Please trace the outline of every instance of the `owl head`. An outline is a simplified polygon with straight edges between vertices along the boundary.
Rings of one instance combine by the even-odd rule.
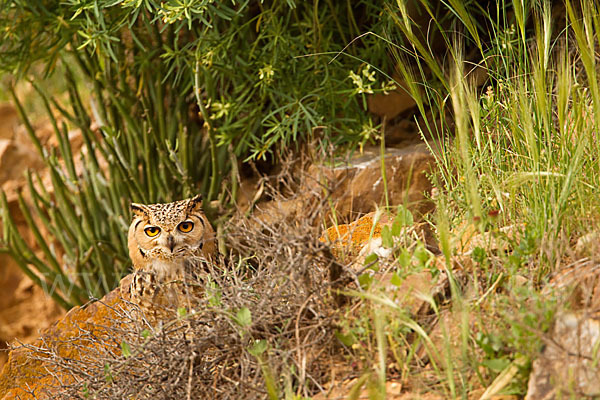
[[[177,262],[191,256],[202,256],[209,258],[216,253],[215,235],[212,227],[201,209],[202,197],[198,195],[189,199],[169,203],[148,205],[133,203],[131,207],[133,217],[128,234],[128,244],[130,256],[136,269],[140,269],[156,261],[167,262]]]

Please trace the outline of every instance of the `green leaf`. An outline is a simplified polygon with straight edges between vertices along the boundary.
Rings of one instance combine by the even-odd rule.
[[[344,345],[348,347],[351,347],[356,341],[355,337],[352,333],[344,334],[339,331],[336,331],[335,334],[336,338]]]
[[[374,253],[370,253],[365,259],[363,265],[366,266],[377,261],[378,259],[378,255]]]
[[[399,255],[398,254],[397,261],[398,263],[401,267],[406,268],[410,266],[412,259],[412,254],[405,248],[403,248]]]
[[[266,351],[267,347],[267,341],[263,339],[259,340],[256,340],[255,342],[248,350],[250,354],[256,357],[260,356],[260,355]]]
[[[240,326],[244,328],[246,328],[252,325],[252,319],[250,310],[246,307],[242,307],[236,314],[234,321]]]
[[[113,377],[111,372],[110,365],[107,363],[104,364],[104,369],[105,381],[108,383],[112,383],[113,381]]]
[[[358,278],[359,283],[364,290],[368,289],[371,285],[373,281],[374,278],[370,275],[372,274],[365,273],[363,274],[361,274]]]
[[[398,287],[401,285],[403,280],[402,279],[398,274],[397,272],[394,272],[391,278],[390,283],[395,286]]]
[[[127,342],[123,341],[121,343],[122,354],[124,358],[127,358],[131,356],[131,351],[130,347]]]
[[[217,307],[221,305],[221,295],[220,291],[216,290],[215,290],[211,292],[211,293],[208,297],[209,304],[214,307]]]
[[[187,314],[187,309],[184,307],[179,307],[177,310],[178,316],[181,318],[185,317]]]
[[[427,263],[431,258],[431,254],[425,247],[422,243],[419,243],[414,251],[413,255],[419,262],[420,266],[425,266]]]
[[[221,291],[216,283],[209,279],[206,285],[206,298],[207,298],[210,305],[214,307],[217,307],[221,305]]]
[[[506,368],[510,363],[510,360],[509,360],[505,358],[494,358],[496,359],[492,359],[484,360],[482,363],[484,366],[491,370],[495,372],[500,372]]]
[[[151,333],[148,329],[144,329],[141,333],[141,334],[144,339],[148,339],[146,338],[150,337]]]
[[[487,257],[486,250],[481,247],[478,246],[473,249],[471,256],[473,260],[481,264],[481,263],[485,262],[485,261]]]
[[[395,220],[392,225],[391,232],[392,236],[397,237],[399,237],[402,232],[403,225],[399,222]]]
[[[381,232],[382,242],[383,247],[388,248],[392,248],[393,246],[393,238],[392,233],[389,226],[385,225],[383,227]]]
[[[402,205],[399,205],[397,209],[397,214],[394,220],[394,224],[398,224],[402,227],[407,226],[412,226],[414,223],[414,219],[412,214],[407,208]]]

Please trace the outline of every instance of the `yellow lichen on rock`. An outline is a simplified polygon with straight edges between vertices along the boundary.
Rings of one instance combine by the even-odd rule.
[[[119,352],[118,341],[105,340],[111,331],[125,323],[123,313],[128,308],[128,304],[122,300],[131,279],[127,276],[122,281],[120,287],[112,291],[100,300],[93,303],[86,307],[75,307],[66,314],[64,318],[45,331],[40,338],[31,345],[18,348],[10,352],[9,358],[0,375],[0,399],[30,399],[51,398],[52,389],[62,384],[72,383],[74,378],[66,371],[53,364],[50,352],[64,359],[79,360],[84,359],[89,351],[99,346],[103,346],[105,351],[113,353]]]
[[[374,211],[349,224],[337,225],[328,228],[320,239],[323,242],[328,242],[332,244],[333,249],[335,256],[348,255],[358,255],[361,249],[373,238],[381,237],[381,233],[382,225],[388,222],[388,218],[384,216],[377,218]]]

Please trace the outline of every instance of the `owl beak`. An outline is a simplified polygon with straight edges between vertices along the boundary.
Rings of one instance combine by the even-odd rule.
[[[170,233],[167,237],[167,245],[171,252],[172,253],[174,249],[175,245],[175,241],[173,236]]]

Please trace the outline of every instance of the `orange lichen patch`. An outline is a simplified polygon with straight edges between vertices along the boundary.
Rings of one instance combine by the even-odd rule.
[[[382,225],[387,222],[387,218],[383,217],[378,221],[374,222],[375,213],[370,213],[349,224],[339,225],[328,228],[319,241],[332,243],[334,252],[337,256],[344,254],[355,255],[359,253],[363,246],[367,244],[372,238],[376,238],[381,236]]]
[[[80,360],[85,359],[90,350],[103,346],[106,351],[114,354],[119,351],[118,342],[108,340],[110,333],[125,323],[122,316],[127,304],[122,299],[122,288],[127,288],[129,280],[124,278],[120,287],[107,294],[104,298],[85,307],[76,307],[69,311],[64,318],[45,331],[40,338],[30,346],[15,349],[9,354],[9,358],[0,375],[0,399],[9,399],[18,398],[22,399],[51,398],[51,388],[56,387],[61,383],[72,383],[74,378],[67,372],[44,360],[51,360],[50,352],[64,359]]]

